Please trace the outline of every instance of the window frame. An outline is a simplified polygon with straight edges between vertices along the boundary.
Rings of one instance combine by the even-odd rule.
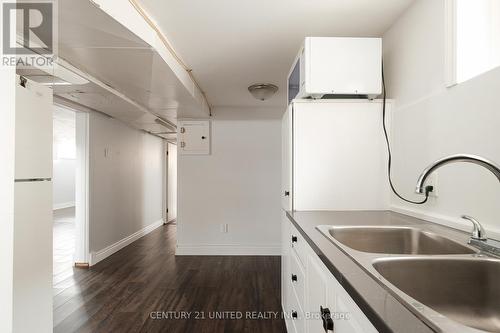
[[[446,87],[450,88],[458,84],[457,75],[457,4],[456,0],[445,0],[445,64],[446,68],[445,73],[445,79]]]
[[[500,64],[496,64],[483,72],[479,72],[473,76],[464,80],[459,81],[458,74],[459,73],[458,52],[457,48],[458,46],[458,0],[444,0],[445,12],[445,60],[444,58],[445,66],[445,84],[447,88],[449,88],[468,81],[500,66]]]

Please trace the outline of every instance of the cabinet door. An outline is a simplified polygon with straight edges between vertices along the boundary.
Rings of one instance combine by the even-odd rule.
[[[282,210],[281,229],[281,242],[282,246],[281,257],[281,294],[282,306],[284,311],[288,311],[288,295],[290,288],[290,281],[289,277],[290,273],[290,252],[291,248],[289,240],[290,228],[290,222],[287,217],[285,212]]]
[[[349,310],[350,310],[346,303],[344,298],[336,296],[336,313],[337,317],[335,320],[335,333],[364,333],[361,327],[356,322]]]
[[[336,313],[337,317],[335,320],[335,333],[364,333],[375,332],[370,330],[364,330],[362,322],[358,322],[357,317],[355,311],[353,313],[353,308],[349,304],[349,300],[337,294],[336,299]]]
[[[292,139],[292,130],[293,108],[293,104],[290,104],[282,119],[282,195],[282,208],[287,211],[292,210],[292,194],[293,196],[292,187],[292,148],[293,144]]]
[[[306,279],[306,312],[308,316],[306,319],[307,332],[312,333],[316,333],[325,332],[321,315],[320,308],[326,308],[333,312],[333,307],[330,301],[331,297],[328,297],[332,290],[332,289],[329,285],[330,282],[329,275],[317,256],[311,253],[308,257]]]
[[[335,299],[335,314],[334,321],[335,333],[376,333],[377,331],[365,315],[353,300],[333,276],[331,285],[333,285],[334,291],[331,295],[333,295]]]

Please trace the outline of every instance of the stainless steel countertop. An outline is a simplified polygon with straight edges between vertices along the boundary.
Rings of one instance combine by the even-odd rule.
[[[327,267],[351,296],[375,327],[381,332],[402,332],[406,333],[415,332],[444,332],[463,333],[484,332],[466,326],[447,318],[403,293],[386,281],[372,266],[373,260],[383,257],[404,257],[405,255],[372,254],[354,250],[333,239],[328,238],[315,228],[320,225],[343,226],[412,226],[444,236],[462,244],[466,245],[470,234],[458,230],[391,211],[302,211],[300,212],[287,212],[288,217]],[[478,253],[465,255],[451,255],[455,257],[477,257]]]

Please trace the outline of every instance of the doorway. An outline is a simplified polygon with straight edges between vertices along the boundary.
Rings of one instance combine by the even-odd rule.
[[[53,117],[53,284],[56,285],[67,278],[73,275],[73,264],[75,249],[75,224],[76,164],[76,119],[75,112],[58,106],[54,106]]]
[[[75,266],[88,266],[88,249],[87,196],[88,191],[87,180],[88,169],[87,138],[88,114],[76,111],[61,105],[54,105],[53,114],[53,285],[56,289],[61,283],[65,283],[73,277]]]

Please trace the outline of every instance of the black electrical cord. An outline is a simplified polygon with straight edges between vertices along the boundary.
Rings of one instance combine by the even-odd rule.
[[[419,205],[428,202],[429,194],[432,190],[432,186],[427,186],[425,189],[425,198],[421,201],[415,201],[407,199],[400,195],[396,189],[392,181],[391,173],[392,163],[392,154],[386,126],[386,89],[384,71],[384,67],[382,63],[382,75],[383,97],[383,129],[387,147],[388,155],[388,164],[387,162],[388,170],[388,178],[390,186],[393,192],[397,197],[406,202]]]

